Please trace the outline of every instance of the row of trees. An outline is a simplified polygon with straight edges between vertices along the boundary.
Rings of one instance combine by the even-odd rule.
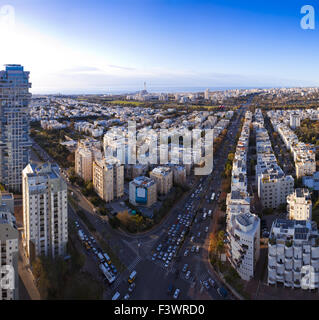
[[[66,147],[60,144],[60,141],[62,141],[64,136],[63,132],[59,130],[41,131],[36,130],[32,129],[30,134],[33,139],[62,167],[65,168],[74,167],[74,154],[69,151]]]
[[[65,261],[62,257],[53,258],[44,256],[37,257],[32,264],[33,269],[33,273],[36,279],[38,288],[42,299],[54,300],[57,299],[77,299],[75,300],[81,299],[85,300],[90,299],[102,299],[103,289],[101,284],[94,279],[93,279],[91,275],[81,271],[84,265],[86,260],[85,256],[77,251],[71,239],[69,239],[68,246],[68,251],[71,256],[69,260]]]

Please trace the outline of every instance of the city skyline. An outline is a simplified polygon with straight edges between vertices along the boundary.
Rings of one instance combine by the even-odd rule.
[[[287,5],[271,1],[256,4],[252,1],[245,1],[238,4],[234,1],[166,1],[95,1],[91,5],[72,2],[48,1],[44,3],[35,0],[25,1],[15,0],[10,3],[14,11],[15,23],[1,33],[2,39],[9,44],[0,54],[1,63],[18,63],[33,71],[31,75],[33,86],[32,93],[107,93],[111,91],[134,91],[142,87],[145,80],[149,88],[240,87],[283,87],[318,86],[316,54],[319,48],[319,36],[317,30],[303,30],[300,26],[302,1],[294,0]],[[27,48],[22,56],[19,48]]]

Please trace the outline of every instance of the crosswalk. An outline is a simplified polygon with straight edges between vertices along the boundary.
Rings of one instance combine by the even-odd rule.
[[[127,268],[128,273],[130,274],[135,268],[138,264],[140,262],[143,260],[140,256],[137,256]],[[121,276],[116,279],[112,286],[114,291],[116,289],[117,289],[119,285],[120,285],[122,281],[127,279],[128,276],[126,271],[125,273],[121,275]]]
[[[139,256],[137,256],[133,261],[127,268],[128,271],[130,272],[134,270],[138,263],[142,261],[143,259]]]
[[[210,275],[206,272],[202,272],[198,277],[198,281],[205,281],[209,279],[210,277]]]

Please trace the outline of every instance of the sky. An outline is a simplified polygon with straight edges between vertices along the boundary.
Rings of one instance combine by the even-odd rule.
[[[0,0],[0,64],[14,63],[24,65],[26,70],[30,71],[33,93],[105,93],[116,90],[134,90],[142,88],[145,80],[148,89],[186,87],[272,87],[319,86],[319,15],[316,21],[318,27],[314,30],[304,30],[299,26],[302,15],[300,11],[303,5],[310,4],[319,12],[319,2],[312,0],[259,1],[243,0],[94,0],[87,1],[64,0]],[[9,15],[9,11],[14,9],[14,14]],[[8,10],[6,5],[10,5],[12,9]]]

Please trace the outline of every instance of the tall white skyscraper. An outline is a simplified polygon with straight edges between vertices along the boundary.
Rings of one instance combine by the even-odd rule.
[[[41,165],[28,164],[23,171],[23,209],[24,231],[24,243],[28,257],[32,260],[35,256],[42,255],[54,257],[65,254],[66,246],[68,239],[68,221],[67,198],[67,186],[64,180],[60,175],[60,169],[56,164],[52,164],[48,162]]]
[[[28,107],[31,97],[28,89],[32,86],[29,82],[29,72],[25,72],[21,65],[6,65],[5,70],[0,71],[0,182],[4,184],[8,189],[15,191],[21,191],[22,175],[22,171],[29,162],[29,149],[31,145],[29,138],[29,116]]]

